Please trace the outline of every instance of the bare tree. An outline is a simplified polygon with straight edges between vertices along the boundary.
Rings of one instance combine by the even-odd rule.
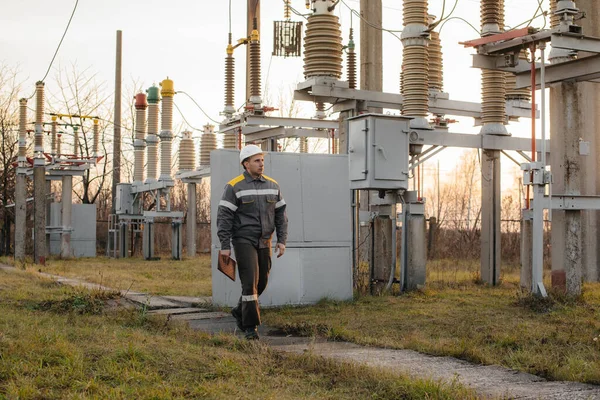
[[[0,64],[0,133],[1,137],[0,168],[0,223],[2,224],[0,230],[0,254],[6,255],[10,254],[11,234],[11,226],[14,220],[14,214],[6,206],[10,204],[14,204],[15,194],[16,170],[14,163],[18,152],[18,135],[19,121],[18,112],[19,108],[18,97],[22,85],[18,78],[18,74],[17,69],[6,65]]]

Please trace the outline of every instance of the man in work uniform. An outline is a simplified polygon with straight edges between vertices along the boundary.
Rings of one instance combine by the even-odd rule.
[[[263,149],[254,145],[249,145],[240,150],[240,162],[244,169],[242,174],[228,182],[218,208],[217,227],[221,248],[220,256],[230,256],[232,242],[235,251],[239,274],[242,286],[242,295],[236,307],[232,309],[232,314],[236,319],[238,328],[244,331],[247,339],[258,339],[257,326],[261,324],[258,298],[266,288],[271,265],[271,236],[276,229],[277,243],[275,251],[280,258],[284,253],[287,236],[287,226],[286,205],[277,182],[263,174],[264,160]]]

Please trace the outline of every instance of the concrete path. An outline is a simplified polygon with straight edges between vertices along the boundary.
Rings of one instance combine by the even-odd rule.
[[[437,381],[450,382],[457,381],[466,386],[472,388],[484,398],[538,399],[557,400],[584,400],[600,399],[600,386],[569,382],[551,382],[537,376],[508,369],[503,367],[475,365],[467,362],[449,357],[438,357],[426,355],[410,350],[395,350],[369,347],[343,342],[331,342],[316,338],[305,338],[282,336],[275,330],[262,325],[259,329],[262,341],[278,351],[293,353],[303,353],[307,352],[330,359],[385,369],[391,372]],[[168,315],[170,319],[187,321],[191,328],[214,334],[218,333],[241,334],[236,328],[235,319],[228,313],[212,311],[206,306],[210,305],[210,297],[159,296],[121,291],[122,295],[129,300],[150,310],[149,314]],[[93,289],[112,290],[98,285],[48,274],[42,274],[60,283],[72,286],[81,286]],[[0,265],[0,269],[15,271],[14,268]]]

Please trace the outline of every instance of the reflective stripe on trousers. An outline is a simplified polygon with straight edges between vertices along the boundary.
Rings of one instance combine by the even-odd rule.
[[[242,312],[242,325],[246,327],[252,327],[261,324],[258,298],[267,287],[269,273],[271,266],[271,259],[270,248],[260,249],[255,248],[253,245],[244,243],[234,243],[234,248],[240,278],[242,286],[242,294],[237,306]]]

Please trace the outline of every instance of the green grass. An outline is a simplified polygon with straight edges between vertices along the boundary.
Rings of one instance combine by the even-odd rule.
[[[169,322],[163,317],[150,317],[142,310],[128,310],[115,306],[120,300],[114,293],[92,292],[61,286],[34,273],[22,271],[0,272],[0,399],[57,399],[88,398],[175,399],[204,398],[234,399],[251,397],[265,399],[354,399],[358,398],[381,399],[470,399],[476,396],[457,385],[446,386],[428,381],[409,379],[393,375],[381,370],[328,361],[309,355],[282,355],[259,343],[240,341],[231,335],[211,336],[190,330],[186,325]]]
[[[501,286],[491,287],[474,284],[478,277],[472,266],[454,267],[455,263],[430,263],[427,289],[399,296],[359,297],[353,302],[323,301],[313,307],[287,307],[263,311],[264,321],[287,332],[305,335],[319,335],[338,340],[345,340],[361,344],[401,349],[411,349],[429,354],[451,356],[482,364],[497,364],[542,376],[552,380],[568,380],[600,384],[600,284],[586,284],[582,298],[571,299],[555,294],[548,300],[541,300],[522,294],[518,287],[518,272],[512,271],[505,273]]]
[[[103,285],[113,289],[149,293],[161,295],[200,296],[210,296],[212,290],[210,262],[210,256],[203,255],[195,258],[189,258],[179,261],[175,261],[166,257],[156,261],[146,261],[140,258],[134,258],[116,259],[103,257],[72,259],[48,259],[45,266],[27,264],[27,267],[43,272],[82,280]],[[1,263],[15,265],[14,260],[5,257],[0,259]]]

